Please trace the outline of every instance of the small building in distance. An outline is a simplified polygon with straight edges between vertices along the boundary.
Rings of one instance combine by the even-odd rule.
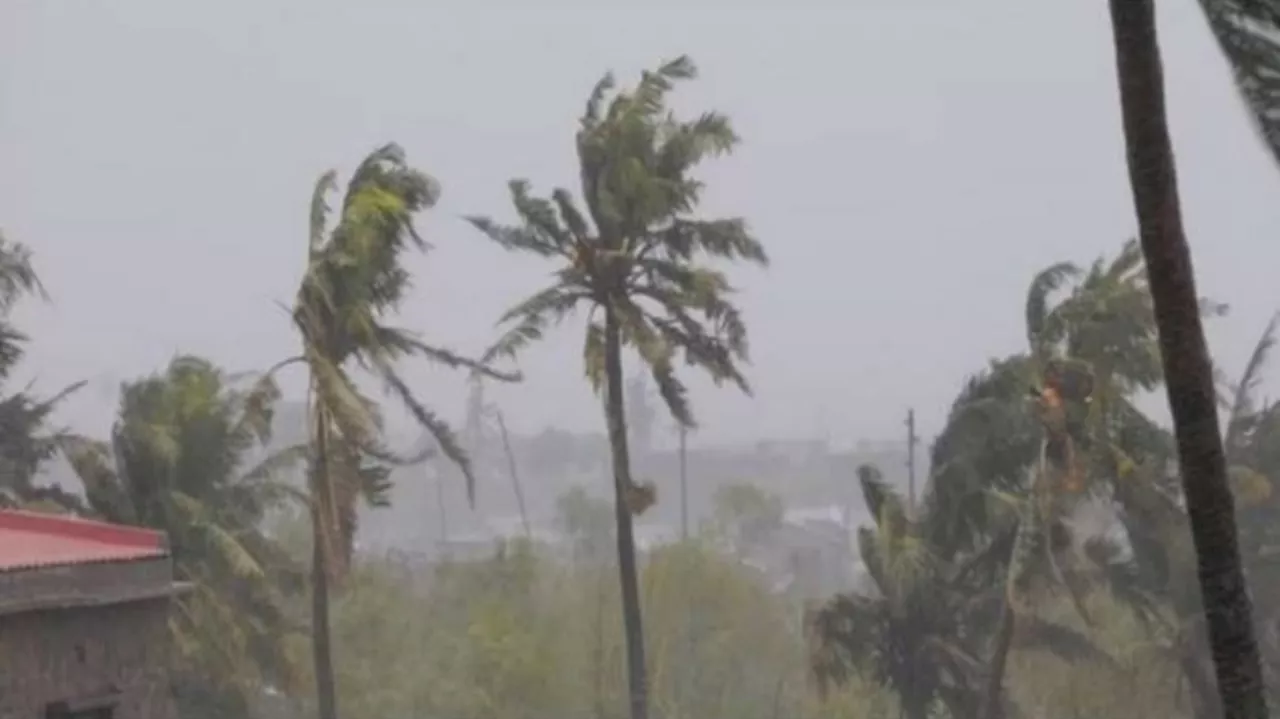
[[[163,533],[57,515],[0,510],[0,719],[173,719],[175,712],[167,670],[170,657],[169,614],[172,599],[181,586],[175,583],[167,539]]]

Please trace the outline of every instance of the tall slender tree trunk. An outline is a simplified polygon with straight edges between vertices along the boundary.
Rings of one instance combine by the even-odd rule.
[[[1241,564],[1232,498],[1217,413],[1211,362],[1202,327],[1190,253],[1181,218],[1173,153],[1166,117],[1161,59],[1158,45],[1153,0],[1110,0],[1128,170],[1152,295],[1185,495],[1197,559],[1199,580],[1220,697],[1226,719],[1263,719],[1267,714],[1259,651],[1253,628],[1251,605]]]
[[[318,719],[337,719],[336,685],[334,675],[331,643],[327,546],[328,539],[323,530],[325,518],[320,515],[322,510],[313,493],[312,519],[313,537],[313,552],[311,572],[312,614],[312,640],[314,671],[317,696]],[[328,427],[322,412],[317,412],[315,432],[316,443],[312,470],[314,474],[312,480],[316,487],[327,481],[328,463]]]
[[[648,693],[633,523],[629,499],[632,486],[625,421],[624,384],[621,360],[620,329],[613,311],[606,307],[605,345],[606,417],[611,448],[616,498],[615,508],[618,561],[626,646],[631,719],[648,719]]]

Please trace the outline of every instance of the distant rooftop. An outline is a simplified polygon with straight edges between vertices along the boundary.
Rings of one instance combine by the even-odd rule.
[[[125,561],[164,557],[168,554],[167,541],[162,532],[92,521],[69,516],[18,511],[0,510],[0,572],[45,567]]]

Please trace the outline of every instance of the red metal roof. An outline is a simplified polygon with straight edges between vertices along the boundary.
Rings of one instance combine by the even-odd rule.
[[[166,556],[167,552],[166,538],[163,532],[87,520],[70,516],[6,510],[0,510],[0,572],[34,567],[134,560]]]

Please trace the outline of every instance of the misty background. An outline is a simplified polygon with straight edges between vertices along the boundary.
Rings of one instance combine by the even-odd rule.
[[[443,200],[420,227],[436,249],[406,258],[417,285],[400,321],[463,352],[476,353],[496,336],[490,320],[543,279],[545,266],[498,250],[459,218],[474,213],[509,218],[505,184],[513,175],[529,178],[539,191],[575,184],[573,133],[582,98],[606,68],[623,78],[694,47],[704,80],[677,95],[676,106],[715,107],[731,115],[744,141],[740,152],[707,168],[709,214],[745,214],[775,261],[769,272],[735,271],[752,337],[754,399],[689,376],[700,429],[690,436],[690,477],[736,473],[800,502],[814,481],[855,497],[851,470],[867,453],[890,452],[880,463],[892,480],[903,477],[904,413],[914,406],[925,452],[962,380],[989,359],[1024,347],[1022,305],[1029,276],[1049,262],[1108,254],[1135,231],[1125,177],[1107,16],[1092,4],[997,1],[750,4],[700,2],[255,3],[180,4],[141,0],[94,3],[11,0],[0,7],[0,214],[10,235],[32,246],[52,304],[24,303],[17,321],[35,336],[23,374],[45,392],[84,378],[91,386],[68,401],[57,420],[99,437],[109,429],[120,382],[155,370],[180,351],[202,355],[232,369],[261,369],[297,350],[285,311],[303,264],[308,193],[317,174],[331,167],[346,171],[371,148],[393,139],[444,185]],[[1263,240],[1280,219],[1276,174],[1258,148],[1195,4],[1184,0],[1161,5],[1172,124],[1201,293],[1231,304],[1231,315],[1207,324],[1214,353],[1226,367],[1239,367],[1280,299],[1273,279],[1280,246]],[[580,335],[566,328],[520,360],[525,383],[490,387],[489,394],[525,445],[550,430],[601,436],[601,412],[580,372]],[[458,374],[405,366],[419,394],[461,426],[467,387]],[[496,464],[481,489],[484,508],[509,510],[506,480]],[[655,467],[669,467],[674,424],[660,414],[654,434]],[[769,453],[816,459],[770,467]],[[659,512],[673,512],[672,493],[660,483]],[[286,394],[300,400],[301,377],[285,377]],[[552,493],[534,491],[538,510],[547,511]],[[462,488],[455,482],[449,502],[462,510]],[[1163,397],[1146,408],[1166,418]],[[406,419],[400,440],[417,440]],[[716,452],[738,457],[724,469]],[[426,483],[404,490],[431,496]]]

